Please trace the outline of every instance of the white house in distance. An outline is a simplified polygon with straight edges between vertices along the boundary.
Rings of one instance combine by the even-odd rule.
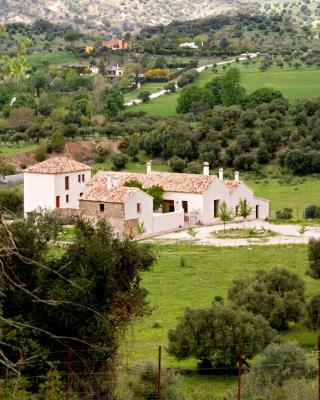
[[[182,43],[181,42],[180,47],[183,48],[198,49],[199,47],[194,43],[196,42],[188,42],[184,43]]]
[[[82,216],[95,222],[100,218],[106,218],[113,226],[116,234],[120,237],[137,235],[142,233],[152,235],[175,230],[188,225],[209,225],[219,222],[219,206],[224,200],[236,216],[239,199],[247,199],[252,209],[251,219],[266,219],[269,215],[269,201],[255,197],[253,191],[239,179],[239,173],[236,171],[234,180],[225,180],[223,174],[223,169],[219,169],[219,175],[210,175],[209,164],[204,162],[203,174],[186,174],[163,172],[152,172],[152,162],[147,162],[147,174],[139,173],[104,171],[100,171],[91,179],[91,172],[88,166],[66,158],[55,157],[27,169],[25,173],[25,212],[31,211],[37,208],[72,208],[78,210]],[[164,190],[162,207],[154,213],[153,206],[153,198],[143,191],[155,185],[160,185]],[[125,185],[132,180],[138,181],[142,185],[142,189]]]
[[[47,209],[53,209],[57,208],[68,209],[79,209],[79,199],[86,190],[86,184],[91,178],[91,168],[86,165],[65,157],[54,157],[28,168],[24,172],[24,212],[27,213],[38,208]]]

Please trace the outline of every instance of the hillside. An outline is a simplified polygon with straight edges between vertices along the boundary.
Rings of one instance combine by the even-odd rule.
[[[158,2],[154,0],[122,0],[118,1],[106,0],[60,0],[56,1],[48,0],[38,0],[40,1],[27,0],[20,2],[13,0],[0,0],[0,6],[1,12],[0,19],[0,23],[17,22],[23,22],[30,23],[39,18],[43,18],[55,22],[64,23],[62,22],[72,23],[82,30],[86,30],[108,32],[114,34],[124,31],[131,31],[146,25],[165,24],[169,23],[175,20],[187,20],[199,18],[233,9],[239,10],[244,7],[264,4],[263,0],[197,0],[196,2],[189,0],[173,0],[169,2],[162,0]]]

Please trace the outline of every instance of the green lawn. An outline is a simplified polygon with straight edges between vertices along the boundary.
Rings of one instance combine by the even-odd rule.
[[[293,177],[291,182],[285,183],[279,178],[269,178],[257,180],[247,179],[244,178],[245,182],[254,190],[256,195],[270,200],[270,203],[272,216],[275,216],[275,211],[288,207],[293,209],[293,215],[294,219],[302,219],[305,207],[311,204],[320,204],[320,200],[319,196],[320,190],[320,181],[318,178],[311,176],[307,176],[302,178]]]
[[[139,104],[135,106],[131,106],[127,108],[127,111],[130,112],[144,111],[156,116],[171,116],[176,114],[176,109],[178,97],[178,93],[162,96],[152,100],[148,103],[143,104]]]
[[[40,63],[47,62],[50,64],[58,64],[67,63],[75,59],[75,57],[73,53],[69,51],[63,50],[65,51],[60,51],[44,52],[34,53],[29,56],[27,60],[29,65],[32,66],[36,66],[40,64]]]
[[[126,94],[124,96],[126,102],[133,99],[137,99],[139,93],[141,93],[145,91],[149,91],[151,93],[157,92],[163,89],[163,87],[168,83],[166,82],[148,82],[150,83],[145,83],[142,87]]]
[[[166,353],[167,337],[168,330],[175,327],[177,318],[182,314],[186,307],[206,307],[210,305],[216,295],[225,297],[233,279],[248,276],[258,269],[269,269],[273,267],[285,267],[298,274],[306,281],[307,296],[315,294],[319,289],[319,283],[306,276],[305,272],[307,265],[307,246],[278,246],[231,248],[221,248],[184,245],[173,246],[155,246],[158,256],[157,263],[151,271],[143,274],[142,279],[142,286],[148,290],[150,305],[152,309],[151,314],[135,324],[129,332],[122,349],[124,362],[129,365],[135,363],[150,360],[156,361],[158,345],[162,345],[164,349],[163,356],[164,365],[177,368],[196,368],[196,360],[177,361]],[[216,394],[222,395],[225,389],[233,385],[234,379],[214,379],[210,377],[200,377],[194,375],[184,377],[184,386],[188,388],[198,384],[209,385],[211,390]],[[298,340],[302,345],[310,347],[316,344],[317,333],[306,331],[303,327],[297,326],[292,328],[285,338]],[[182,255],[185,260],[185,267],[179,266]]]
[[[19,145],[9,145],[11,146],[5,145],[0,143],[0,154],[2,154],[4,156],[8,157],[16,155],[25,153],[31,151],[36,150],[34,149],[38,146],[37,145],[28,143],[26,143]]]

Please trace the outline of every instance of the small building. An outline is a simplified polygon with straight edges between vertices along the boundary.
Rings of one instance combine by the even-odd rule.
[[[194,43],[196,42],[188,42],[184,43],[182,43],[181,42],[180,47],[183,48],[198,49],[199,47]]]
[[[79,199],[86,190],[86,184],[91,180],[91,167],[71,159],[64,157],[52,157],[45,161],[30,167],[24,171],[24,212],[27,213],[35,210],[39,208],[46,209],[79,209]]]
[[[153,208],[153,198],[143,191],[138,188],[124,187],[126,186],[118,187],[116,182],[116,178],[113,179],[111,175],[108,175],[107,184],[97,187],[92,187],[80,198],[79,205],[80,212],[83,217],[87,218],[95,224],[99,219],[104,218],[109,221],[118,237],[135,236],[142,234],[151,234],[153,230],[152,224]]]
[[[106,66],[105,72],[106,70],[106,75],[110,77],[122,77],[124,72],[123,68],[118,65],[111,65],[107,67]]]
[[[104,46],[113,50],[119,50],[128,49],[128,44],[125,40],[119,39],[112,39],[112,40],[104,42]]]
[[[98,74],[99,72],[99,67],[95,66],[90,66],[89,69],[92,75],[93,74]]]

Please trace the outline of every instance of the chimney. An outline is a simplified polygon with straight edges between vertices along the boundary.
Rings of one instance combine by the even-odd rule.
[[[224,179],[224,173],[223,168],[219,168],[219,180],[223,181],[222,180]]]
[[[112,181],[113,185],[111,186],[116,187],[118,186],[118,177],[114,176],[113,179],[113,183]]]
[[[147,174],[151,173],[152,171],[152,160],[149,160],[147,163]]]
[[[113,179],[111,174],[109,172],[107,175],[107,189],[111,189],[113,185]]]
[[[208,176],[210,175],[209,168],[209,164],[208,162],[204,162],[203,165],[203,175]]]
[[[235,174],[235,181],[238,182],[240,181],[240,176],[239,171],[236,171]]]

